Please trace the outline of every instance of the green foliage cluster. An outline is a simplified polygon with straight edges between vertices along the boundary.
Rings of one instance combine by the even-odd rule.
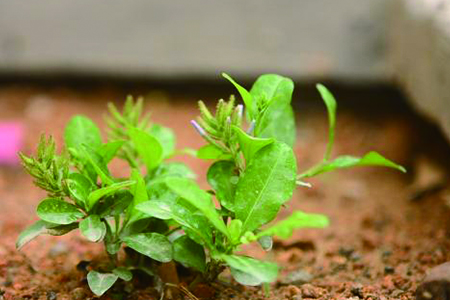
[[[295,211],[284,220],[273,222],[280,210],[291,198],[296,186],[308,185],[303,179],[336,169],[365,165],[381,165],[404,171],[402,167],[388,160],[376,152],[370,152],[362,157],[342,156],[330,160],[334,139],[336,100],[322,84],[317,87],[327,107],[330,122],[329,141],[323,161],[305,172],[298,172],[293,147],[296,135],[294,114],[291,104],[294,83],[288,78],[272,74],[259,76],[249,92],[224,73],[224,77],[235,86],[243,100],[243,104],[236,105],[234,96],[227,101],[219,100],[215,113],[211,112],[203,102],[199,102],[200,116],[192,124],[207,143],[195,153],[197,157],[212,162],[206,177],[212,190],[202,190],[195,181],[195,174],[184,164],[166,161],[175,154],[175,136],[171,130],[158,124],[152,124],[148,115],[142,116],[143,102],[128,98],[122,113],[111,103],[107,119],[108,137],[103,143],[99,128],[89,119],[83,116],[74,116],[64,130],[64,148],[59,156],[52,138],[41,138],[36,156],[20,155],[26,169],[35,179],[36,185],[48,192],[48,197],[37,206],[38,221],[23,232],[17,240],[17,249],[41,234],[61,235],[78,228],[83,236],[91,242],[103,242],[112,262],[106,269],[89,272],[87,279],[90,287],[96,295],[104,294],[118,279],[131,280],[134,269],[140,269],[153,275],[157,274],[141,261],[131,264],[124,264],[117,260],[117,254],[124,244],[140,254],[160,263],[175,261],[198,272],[196,281],[213,281],[228,266],[237,282],[247,285],[258,285],[273,282],[277,277],[278,265],[238,254],[242,245],[257,241],[264,250],[270,250],[273,237],[289,238],[296,229],[308,227],[319,228],[327,226],[329,222],[326,216]],[[125,160],[131,169],[127,178],[116,178],[109,172],[108,165],[114,157]]]

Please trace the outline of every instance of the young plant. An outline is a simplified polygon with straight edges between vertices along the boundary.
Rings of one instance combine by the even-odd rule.
[[[149,117],[142,117],[143,99],[134,102],[132,98],[128,98],[121,114],[113,104],[109,105],[110,115],[107,119],[109,129],[107,142],[103,143],[99,129],[93,121],[83,116],[74,116],[64,129],[64,147],[60,154],[56,154],[56,146],[52,137],[47,139],[42,135],[35,157],[19,154],[26,171],[35,178],[35,184],[47,192],[48,196],[37,206],[37,214],[40,219],[21,233],[16,244],[18,250],[40,234],[63,235],[78,228],[86,239],[92,242],[103,242],[111,261],[110,265],[98,271],[89,271],[87,278],[91,290],[97,295],[101,295],[113,285],[118,279],[131,280],[133,267],[147,269],[147,265],[121,266],[116,256],[123,244],[159,262],[168,262],[172,260],[173,254],[172,245],[167,236],[170,230],[165,222],[157,219],[151,218],[136,209],[137,205],[150,199],[148,186],[155,186],[166,177],[176,177],[195,178],[195,174],[182,164],[163,161],[174,153],[175,139],[171,130],[156,124],[149,124]],[[128,178],[116,178],[109,172],[108,165],[114,157],[125,159],[130,164],[130,174]],[[141,174],[140,169],[143,164],[147,168],[146,176]]]
[[[249,125],[244,128],[244,105],[236,105],[233,96],[228,102],[219,100],[214,116],[199,100],[200,117],[191,123],[201,136],[207,141],[207,145],[198,150],[197,157],[213,161],[207,173],[207,179],[213,191],[204,191],[192,180],[184,178],[167,178],[158,188],[157,193],[164,196],[137,205],[137,209],[150,216],[175,222],[183,230],[173,242],[175,260],[188,267],[192,267],[203,274],[199,280],[214,281],[227,265],[236,281],[245,285],[256,285],[273,282],[277,278],[278,267],[275,263],[260,261],[247,256],[236,254],[241,245],[257,241],[266,250],[270,250],[272,243],[272,237],[289,238],[295,229],[310,227],[319,228],[327,226],[329,222],[325,216],[296,211],[286,219],[267,226],[276,216],[285,203],[290,200],[296,185],[308,185],[302,179],[340,168],[362,165],[382,165],[404,171],[402,167],[388,160],[379,154],[372,152],[360,158],[349,156],[338,157],[334,160],[329,160],[334,139],[334,134],[336,103],[330,92],[321,85],[317,86],[328,108],[330,123],[330,139],[323,162],[311,169],[298,175],[296,159],[292,148],[295,141],[295,122],[291,101],[294,85],[289,78],[271,74],[260,76],[249,92],[237,83],[229,75],[222,75],[236,87],[244,102],[247,120]],[[215,196],[218,206],[213,202]]]

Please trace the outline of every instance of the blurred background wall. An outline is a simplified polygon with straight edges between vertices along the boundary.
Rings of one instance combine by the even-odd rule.
[[[377,81],[386,79],[386,21],[388,0],[305,0],[295,1],[285,0],[269,1],[253,0],[209,1],[199,0],[177,1],[139,0],[128,1],[110,0],[106,1],[90,0],[24,0],[20,1],[0,1],[0,73],[29,73],[102,74],[118,76],[140,76],[156,78],[208,78],[224,70],[236,76],[252,77],[264,72],[276,72],[302,80],[313,80],[317,78],[327,78],[357,81]]]

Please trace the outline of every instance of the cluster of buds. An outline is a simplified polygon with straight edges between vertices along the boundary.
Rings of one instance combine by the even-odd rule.
[[[198,102],[201,115],[196,121],[192,119],[191,123],[201,136],[210,143],[219,147],[220,148],[225,150],[230,148],[230,143],[233,139],[234,133],[232,129],[232,125],[239,127],[241,127],[243,115],[243,104],[235,105],[235,99],[232,95],[227,103],[224,99],[220,99],[217,106],[215,115],[213,116],[206,106],[202,101]]]
[[[34,179],[34,184],[48,192],[49,196],[54,197],[62,197],[69,194],[68,192],[65,180],[68,176],[69,172],[69,164],[64,151],[61,156],[56,154],[56,145],[54,139],[50,136],[47,141],[45,135],[41,135],[36,157],[28,156],[19,152],[19,156],[25,169]]]

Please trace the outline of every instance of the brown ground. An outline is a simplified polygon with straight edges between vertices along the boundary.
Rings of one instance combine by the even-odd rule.
[[[283,215],[293,208],[329,215],[332,225],[324,230],[306,230],[297,232],[290,241],[276,241],[274,250],[267,254],[255,247],[247,248],[256,256],[277,261],[283,268],[279,282],[271,287],[270,299],[414,299],[414,292],[429,268],[450,259],[450,212],[445,204],[445,193],[436,193],[417,201],[410,201],[416,187],[412,184],[420,178],[432,178],[423,168],[413,168],[419,164],[419,157],[428,156],[434,159],[440,156],[448,156],[448,149],[428,126],[397,102],[398,95],[390,92],[374,90],[357,90],[352,93],[341,89],[337,96],[342,108],[339,112],[336,154],[350,153],[360,155],[369,150],[376,150],[407,166],[410,171],[408,175],[385,169],[367,168],[342,171],[312,179],[313,189],[299,189]],[[19,232],[36,219],[34,209],[44,194],[32,185],[31,179],[20,168],[0,167],[0,234],[0,299],[83,299],[92,298],[81,272],[75,266],[82,260],[103,259],[102,246],[86,242],[76,232],[64,237],[43,236],[29,244],[20,252],[15,251],[14,242]],[[0,120],[16,120],[24,122],[26,130],[25,153],[32,151],[41,132],[52,134],[60,140],[64,124],[73,114],[83,113],[101,123],[106,101],[123,99],[124,92],[133,91],[146,95],[154,121],[173,128],[179,136],[178,147],[199,147],[203,142],[189,126],[189,121],[197,114],[194,100],[198,99],[213,100],[234,91],[230,88],[190,91],[185,94],[168,86],[150,87],[85,87],[71,86],[63,88],[50,85],[37,85],[7,83],[0,86]],[[325,148],[326,136],[326,117],[318,96],[305,86],[305,94],[300,87],[294,99],[298,115],[299,125],[297,151],[300,171],[320,160]],[[216,286],[216,299],[264,299],[264,294],[261,289],[222,284]],[[103,299],[158,299],[152,288],[141,284],[134,288],[130,285],[120,286]],[[181,158],[198,172],[203,183],[207,164],[191,158]],[[114,167],[115,172],[124,172],[118,162]],[[298,280],[288,279],[293,273],[300,276]],[[228,280],[226,272],[223,279]]]

